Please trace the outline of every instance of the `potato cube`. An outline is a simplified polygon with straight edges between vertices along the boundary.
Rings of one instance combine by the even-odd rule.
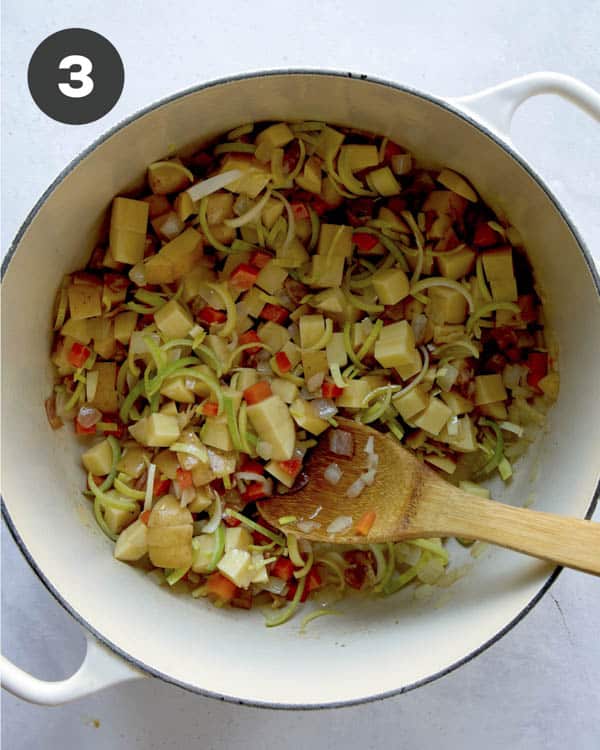
[[[195,496],[191,503],[188,506],[188,510],[193,513],[198,513],[209,509],[214,501],[214,497],[208,486],[197,488]]]
[[[442,399],[449,407],[454,415],[459,415],[469,413],[474,409],[474,405],[470,400],[465,398],[460,394],[454,391],[440,393]]]
[[[290,407],[290,413],[298,426],[303,429],[315,435],[319,435],[330,426],[327,421],[319,417],[312,407],[310,403],[298,397]]]
[[[343,313],[348,306],[348,303],[341,289],[337,288],[329,288],[313,296],[311,302],[311,306],[324,311],[334,313]]]
[[[375,357],[382,367],[397,367],[410,364],[414,359],[415,340],[412,328],[406,319],[383,327],[377,340],[375,346]]]
[[[247,315],[255,318],[259,316],[266,303],[264,299],[261,298],[259,288],[253,287],[243,295],[238,303],[238,314]]]
[[[183,222],[187,221],[192,215],[196,214],[197,210],[191,196],[186,192],[181,192],[176,197],[174,203],[174,209],[180,221]]]
[[[161,451],[155,456],[153,460],[156,465],[159,472],[169,479],[172,480],[176,479],[177,471],[180,467],[176,454],[169,450],[166,449]]]
[[[159,254],[161,257],[166,259],[172,264],[176,279],[190,272],[195,265],[202,259],[202,235],[192,227],[188,227],[185,231],[163,246]]]
[[[275,378],[271,383],[272,392],[280,397],[284,403],[290,404],[298,397],[298,386],[290,381],[282,378]]]
[[[326,350],[329,365],[330,364],[336,364],[342,367],[346,365],[348,360],[348,355],[345,347],[343,333],[339,332],[335,332],[327,345]]]
[[[225,530],[225,552],[228,552],[233,549],[243,550],[247,550],[249,545],[253,543],[252,537],[249,531],[244,526],[239,526],[237,527],[230,527]]]
[[[344,270],[344,257],[332,256],[313,255],[312,262],[311,278],[313,287],[339,287],[342,282]]]
[[[336,155],[345,138],[344,134],[328,126],[322,129],[315,145],[315,152],[325,160],[333,159]]]
[[[121,509],[107,507],[104,511],[104,519],[108,527],[113,534],[119,534],[124,528],[128,526],[136,519],[139,514],[139,509],[130,511]]]
[[[285,268],[299,268],[309,260],[309,254],[304,246],[296,236],[295,236],[284,251],[282,242],[277,245],[277,263]],[[329,285],[324,283],[324,286]]]
[[[439,456],[434,454],[430,454],[425,456],[425,460],[432,465],[450,475],[454,473],[457,467],[456,462],[452,459],[446,456]]]
[[[395,370],[403,380],[407,380],[420,371],[422,367],[422,358],[418,349],[414,349],[410,363],[396,367]]]
[[[538,382],[539,388],[543,391],[544,395],[555,401],[558,396],[560,385],[560,381],[559,374],[555,372],[550,372]]]
[[[439,214],[447,214],[456,220],[461,218],[469,202],[460,195],[449,190],[433,190],[428,196],[423,205],[422,211],[435,211]]]
[[[178,438],[180,433],[179,423],[176,417],[159,413],[155,413],[143,418],[129,428],[129,431],[136,440],[143,445],[154,447],[168,446],[175,442]]]
[[[352,172],[359,171],[369,167],[373,167],[379,164],[378,148],[374,145],[361,145],[351,144],[342,146],[340,152],[340,158],[348,163]]]
[[[60,330],[61,336],[69,337],[83,344],[88,344],[92,336],[92,326],[90,326],[91,320],[89,319],[82,319],[76,320],[72,318],[69,318]]]
[[[443,401],[436,397],[431,397],[429,403],[421,415],[415,419],[415,425],[420,428],[433,435],[437,436],[453,414],[450,409]]]
[[[238,375],[236,383],[236,387],[243,392],[247,388],[255,384],[259,380],[257,371],[253,368],[240,368],[238,371]]]
[[[473,452],[478,450],[475,429],[471,420],[467,415],[460,418],[453,417],[456,421],[453,434],[448,431],[448,423],[439,434],[438,440],[448,443],[453,449],[462,452]]]
[[[477,202],[477,195],[473,189],[463,177],[450,169],[445,168],[441,170],[437,178],[438,182],[439,182],[453,192],[472,202]]]
[[[514,274],[512,256],[512,248],[508,246],[507,246],[486,251],[482,253],[482,261],[486,276],[490,284],[492,295],[495,301],[516,301],[518,296],[517,291],[516,280]]]
[[[169,568],[190,567],[192,562],[192,554],[191,541],[193,533],[192,523],[162,527],[153,527],[149,524],[147,540],[149,557],[153,565],[157,567]]]
[[[468,248],[464,248],[459,251],[437,256],[437,263],[441,274],[448,278],[456,280],[461,278],[471,273],[476,261],[476,252]]]
[[[318,350],[320,351],[308,352],[303,352],[302,357],[302,362],[304,373],[305,382],[308,384],[313,377],[321,373],[326,373],[329,368],[326,351],[324,350]]]
[[[216,533],[207,533],[193,538],[193,554],[192,571],[198,573],[209,573],[212,569],[212,563],[216,542]]]
[[[390,196],[397,195],[400,191],[400,186],[394,175],[388,166],[384,166],[369,173],[366,178],[368,184],[371,189],[383,196]]]
[[[147,553],[148,549],[147,537],[148,535],[148,527],[142,521],[138,519],[121,532],[116,542],[113,554],[116,559],[123,561],[135,561],[140,559]]]
[[[102,412],[112,413],[118,411],[118,397],[116,389],[116,381],[117,367],[115,362],[97,362],[91,370],[98,373],[98,380],[95,394],[90,404]]]
[[[118,197],[113,200],[111,214],[109,242],[111,254],[115,261],[134,265],[142,261],[144,255],[149,209],[149,204],[145,202],[122,197]]]
[[[322,185],[321,162],[318,157],[312,156],[307,159],[304,166],[303,173],[297,176],[295,181],[299,187],[307,191],[319,195],[321,191]]]
[[[506,420],[508,417],[508,413],[506,405],[502,401],[493,403],[479,405],[479,411],[485,416],[497,420]]]
[[[284,146],[294,139],[294,134],[286,123],[281,122],[270,126],[260,132],[256,137],[255,141],[257,145],[265,143],[269,144],[272,148],[276,148]]]
[[[395,213],[387,207],[382,207],[379,211],[378,218],[387,223],[391,229],[393,229],[398,232],[410,234],[411,231],[405,222]]]
[[[155,162],[149,166],[147,172],[148,182],[153,193],[159,195],[164,195],[176,192],[182,190],[190,185],[192,181],[192,175],[189,170],[185,168],[177,158],[172,160]]]
[[[282,469],[280,462],[271,461],[265,466],[265,470],[288,488],[292,487],[295,481],[295,477],[290,475],[290,474]]]
[[[433,287],[428,290],[429,300],[427,307],[427,313],[429,318],[435,323],[439,324],[448,323],[455,324],[464,322],[467,315],[467,302],[464,296],[459,291],[445,287]]]
[[[504,401],[507,397],[507,393],[503,383],[501,374],[492,374],[488,375],[483,375],[475,377],[475,404],[478,405],[488,404],[500,401]]]
[[[256,283],[263,290],[270,294],[275,294],[281,290],[284,282],[288,275],[287,271],[281,267],[277,266],[273,261],[269,261],[261,270],[257,278]]]
[[[202,428],[200,435],[202,440],[206,445],[211,446],[220,450],[231,451],[234,447],[228,427],[225,415],[213,417],[206,417],[205,423]]]
[[[261,221],[266,229],[271,229],[277,220],[282,214],[284,210],[284,205],[281,201],[274,198],[269,198],[261,214]]]
[[[357,378],[359,379],[350,380],[347,386],[343,389],[343,393],[337,398],[337,403],[340,407],[347,408],[360,408],[365,397],[367,396],[371,389],[369,382],[364,378]]]
[[[265,344],[275,353],[281,350],[290,339],[290,335],[287,329],[281,325],[268,320],[267,322],[260,326],[258,330],[258,334],[261,341]]]
[[[265,164],[261,164],[258,160],[245,154],[230,154],[225,157],[220,173],[227,172],[236,169],[242,171],[242,176],[225,187],[227,191],[235,193],[242,193],[253,199],[261,193],[268,183],[271,177],[270,169]]]
[[[336,189],[331,177],[327,176],[322,181],[322,188],[320,196],[324,202],[333,208],[337,207],[342,204],[343,198]]]
[[[82,462],[86,470],[97,476],[105,476],[110,472],[112,465],[112,449],[108,440],[105,439],[89,449],[82,454]]]
[[[195,402],[195,395],[193,391],[186,386],[184,377],[182,376],[166,379],[160,390],[160,394],[174,401],[191,404]]]
[[[281,351],[285,353],[289,360],[293,369],[301,360],[301,351],[299,347],[292,341],[288,340],[284,346],[282,347]]]
[[[74,320],[80,320],[100,316],[102,312],[101,302],[102,288],[100,285],[86,284],[70,284],[67,291],[69,306],[70,317]]]
[[[409,294],[410,285],[409,280],[405,272],[399,268],[389,268],[380,270],[375,272],[372,277],[372,283],[376,294],[380,302],[385,305],[395,305]]]
[[[177,404],[172,400],[166,402],[161,408],[160,406],[159,413],[167,415],[176,417],[178,415]]]
[[[231,193],[223,192],[217,192],[208,196],[206,213],[208,226],[221,225],[225,219],[233,217],[233,208],[234,198]]]
[[[125,345],[129,343],[132,334],[136,327],[138,314],[132,311],[129,311],[118,314],[114,319],[114,336],[116,340]]]
[[[352,253],[352,227],[344,225],[328,224],[321,224],[317,251],[319,255],[335,257],[349,258]]]
[[[299,321],[300,339],[302,349],[308,349],[314,346],[323,338],[325,331],[325,320],[323,316],[319,314],[304,315]]]
[[[421,386],[416,386],[411,391],[393,398],[392,403],[400,415],[405,421],[409,420],[427,407],[429,400],[429,396]]]
[[[136,479],[140,477],[146,468],[146,461],[150,459],[147,453],[138,447],[128,447],[117,464],[118,471],[126,474],[130,477]]]
[[[185,338],[194,325],[194,322],[189,312],[176,300],[171,300],[154,313],[154,319],[157,327],[167,340],[179,338]]]
[[[252,558],[249,552],[244,550],[232,549],[224,555],[217,564],[217,569],[237,586],[241,588],[246,588],[250,585],[252,577],[254,571],[250,571]]]
[[[198,488],[206,486],[217,477],[217,473],[213,469],[210,464],[205,464],[200,462],[192,468],[192,478],[194,486]]]
[[[144,260],[143,267],[145,279],[148,284],[168,284],[174,282],[178,277],[174,265],[169,258],[159,253],[159,254],[151,256]]]
[[[293,454],[295,443],[295,430],[293,421],[287,406],[275,393],[259,403],[248,406],[247,411],[249,420],[260,439],[270,444],[272,448],[272,459],[280,461],[290,459]]]

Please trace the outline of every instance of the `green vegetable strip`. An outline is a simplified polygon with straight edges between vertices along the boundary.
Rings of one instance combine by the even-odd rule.
[[[208,243],[213,247],[223,253],[228,254],[232,252],[231,248],[225,245],[216,239],[212,233],[208,224],[207,215],[208,196],[204,196],[200,201],[199,212],[199,220],[202,231],[206,238]]]
[[[225,395],[224,400],[224,408],[227,420],[228,429],[234,449],[241,452],[243,449],[238,425],[236,417],[233,399]]]
[[[166,582],[171,586],[175,585],[179,581],[183,578],[190,569],[190,566],[174,569],[167,575],[165,577]]]
[[[221,377],[223,373],[223,369],[221,364],[212,350],[208,347],[202,344],[194,346],[194,351],[198,353],[204,360],[204,363],[208,365],[216,373],[217,377]]]
[[[304,632],[309,623],[316,619],[320,617],[327,616],[337,616],[341,615],[341,612],[335,610],[329,609],[318,609],[308,614],[302,619],[300,629],[300,633]]]
[[[172,452],[181,453],[193,456],[203,463],[208,463],[209,459],[207,451],[204,445],[198,445],[191,443],[177,442],[172,444],[169,448]]]
[[[170,363],[160,368],[157,372],[154,378],[152,378],[146,390],[146,396],[149,397],[159,392],[165,380],[184,368],[190,366],[196,366],[202,363],[197,358],[191,357],[178,359],[176,362]]]
[[[129,392],[122,404],[119,411],[119,415],[122,422],[125,423],[128,421],[131,408],[139,396],[141,396],[144,390],[144,381],[139,381]]]
[[[219,332],[219,336],[224,337],[229,336],[235,329],[237,322],[237,311],[235,303],[225,284],[207,283],[208,288],[216,292],[222,299],[226,307],[227,319],[223,327]]]
[[[112,454],[112,459],[110,472],[102,483],[99,488],[100,492],[104,492],[112,487],[117,471],[117,465],[121,456],[121,448],[117,439],[113,436],[108,436],[107,440],[111,448]]]
[[[362,365],[355,352],[351,342],[351,330],[352,324],[348,321],[344,322],[343,335],[343,339],[346,352],[353,363],[360,369],[362,369]]]
[[[346,585],[344,577],[343,567],[337,564],[327,556],[318,556],[315,561],[319,564],[323,564],[327,567],[334,572],[338,579],[339,583],[338,590],[341,591],[345,588]]]
[[[356,356],[357,359],[360,363],[362,360],[370,350],[375,343],[383,327],[383,320],[378,319],[375,323],[371,331],[363,343]]]
[[[376,303],[371,303],[356,295],[353,295],[347,288],[342,288],[344,295],[352,306],[362,311],[369,313],[378,313],[384,311],[384,306]]]
[[[102,506],[120,510],[135,511],[138,507],[136,503],[121,500],[107,496],[94,482],[92,473],[88,472],[88,487],[94,496]]]
[[[405,586],[417,576],[420,569],[418,564],[409,569],[404,573],[389,581],[383,589],[383,593],[386,595],[390,595],[398,591]]]
[[[269,627],[274,627],[282,624],[288,621],[294,614],[303,595],[306,582],[306,577],[299,579],[299,581],[294,596],[287,608],[281,611],[280,615],[276,617],[267,619],[266,626]]]
[[[493,312],[500,310],[513,312],[515,314],[520,313],[520,309],[517,304],[509,302],[491,302],[474,311],[469,317],[466,326],[467,333],[471,333],[479,320]]]
[[[133,489],[126,484],[118,478],[115,478],[114,482],[114,486],[115,490],[126,497],[136,500],[143,500],[145,497],[145,492]]]
[[[493,472],[499,465],[503,457],[504,442],[501,429],[500,428],[495,421],[485,418],[481,418],[478,423],[483,426],[487,426],[493,429],[496,438],[496,442],[492,456],[479,472],[478,471],[475,478],[481,478]]]
[[[216,568],[218,563],[223,556],[225,545],[225,527],[221,522],[215,532],[215,542],[208,572],[213,572]]]
[[[311,223],[311,235],[309,243],[309,250],[313,250],[316,248],[320,231],[320,220],[318,215],[311,206],[309,207],[309,211]]]
[[[230,516],[240,521],[244,525],[253,530],[257,531],[273,541],[280,546],[285,547],[285,538],[271,531],[265,527],[255,522],[238,512],[230,508],[226,509],[226,515]]]
[[[94,498],[94,512],[95,518],[99,526],[102,530],[106,536],[114,542],[117,542],[118,536],[112,532],[108,527],[104,518],[102,514],[102,506],[98,498]]]
[[[447,564],[449,560],[449,556],[447,552],[440,543],[437,543],[429,539],[418,539],[406,540],[410,546],[415,546],[428,551],[434,555],[441,558],[444,562],[444,564]]]
[[[396,567],[395,549],[393,543],[387,541],[386,545],[387,551],[387,568],[379,584],[374,587],[375,592],[385,592],[388,586]]]

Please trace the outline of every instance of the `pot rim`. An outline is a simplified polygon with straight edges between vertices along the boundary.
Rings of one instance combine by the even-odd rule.
[[[504,150],[542,189],[574,237],[588,267],[598,296],[600,296],[600,276],[590,252],[567,212],[545,182],[512,146],[466,111],[445,99],[413,88],[371,75],[324,69],[296,68],[281,68],[230,75],[193,86],[158,100],[125,118],[97,138],[65,167],[45,190],[28,214],[16,234],[2,262],[0,277],[1,283],[24,235],[42,206],[68,174],[72,172],[84,158],[101,146],[112,136],[143,116],[161,107],[193,94],[218,86],[238,81],[285,75],[305,75],[353,79],[380,85],[423,99],[460,118],[483,133],[497,146]],[[554,568],[535,596],[501,629],[477,648],[443,669],[422,679],[396,689],[355,699],[317,704],[298,704],[251,700],[214,692],[176,679],[132,657],[98,631],[59,593],[30,554],[12,519],[2,496],[0,496],[1,512],[14,541],[40,581],[60,605],[82,626],[108,648],[131,665],[154,677],[197,694],[235,704],[271,709],[296,710],[323,710],[365,704],[403,694],[437,680],[469,662],[500,640],[522,620],[542,598],[554,583],[563,569],[560,565]],[[600,499],[600,485],[599,481],[584,519],[591,518]]]

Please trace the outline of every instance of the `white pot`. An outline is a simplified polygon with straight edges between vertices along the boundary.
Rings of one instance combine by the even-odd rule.
[[[577,517],[591,516],[598,479],[600,434],[600,328],[599,279],[578,235],[557,200],[510,145],[508,130],[513,112],[524,99],[539,93],[560,93],[600,120],[600,97],[589,88],[567,77],[546,73],[531,75],[461,100],[447,101],[366,77],[313,72],[273,72],[211,83],[159,103],[114,129],[69,166],[35,206],[18,235],[3,268],[3,511],[7,524],[32,567],[65,608],[91,632],[87,656],[78,673],[62,683],[43,683],[4,660],[4,686],[29,700],[45,703],[66,701],[120,681],[151,674],[200,693],[258,705],[300,707],[343,705],[401,692],[435,679],[477,655],[514,625],[544,593],[559,571],[544,563],[498,548],[476,561],[467,576],[450,589],[452,599],[439,609],[426,602],[404,601],[401,597],[345,603],[345,616],[319,619],[300,636],[298,619],[280,628],[265,629],[261,613],[215,609],[205,602],[173,595],[149,581],[141,571],[113,561],[111,544],[96,527],[88,501],[80,496],[84,479],[79,460],[81,449],[69,430],[51,431],[42,406],[51,388],[49,323],[55,291],[64,273],[84,265],[112,196],[139,182],[147,164],[164,155],[174,144],[186,148],[247,121],[320,119],[388,135],[431,164],[444,164],[465,174],[494,208],[504,211],[523,236],[539,282],[547,297],[548,322],[560,344],[561,393],[546,430],[518,471],[511,488],[497,491],[497,499],[520,504],[533,495],[538,508]]]

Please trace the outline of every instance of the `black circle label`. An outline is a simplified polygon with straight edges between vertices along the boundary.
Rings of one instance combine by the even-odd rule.
[[[120,97],[124,83],[124,67],[120,56],[113,44],[103,36],[91,30],[79,28],[71,28],[54,33],[45,39],[36,49],[30,61],[28,71],[28,83],[31,95],[39,108],[52,119],[68,124],[86,124],[101,118],[111,110]]]

